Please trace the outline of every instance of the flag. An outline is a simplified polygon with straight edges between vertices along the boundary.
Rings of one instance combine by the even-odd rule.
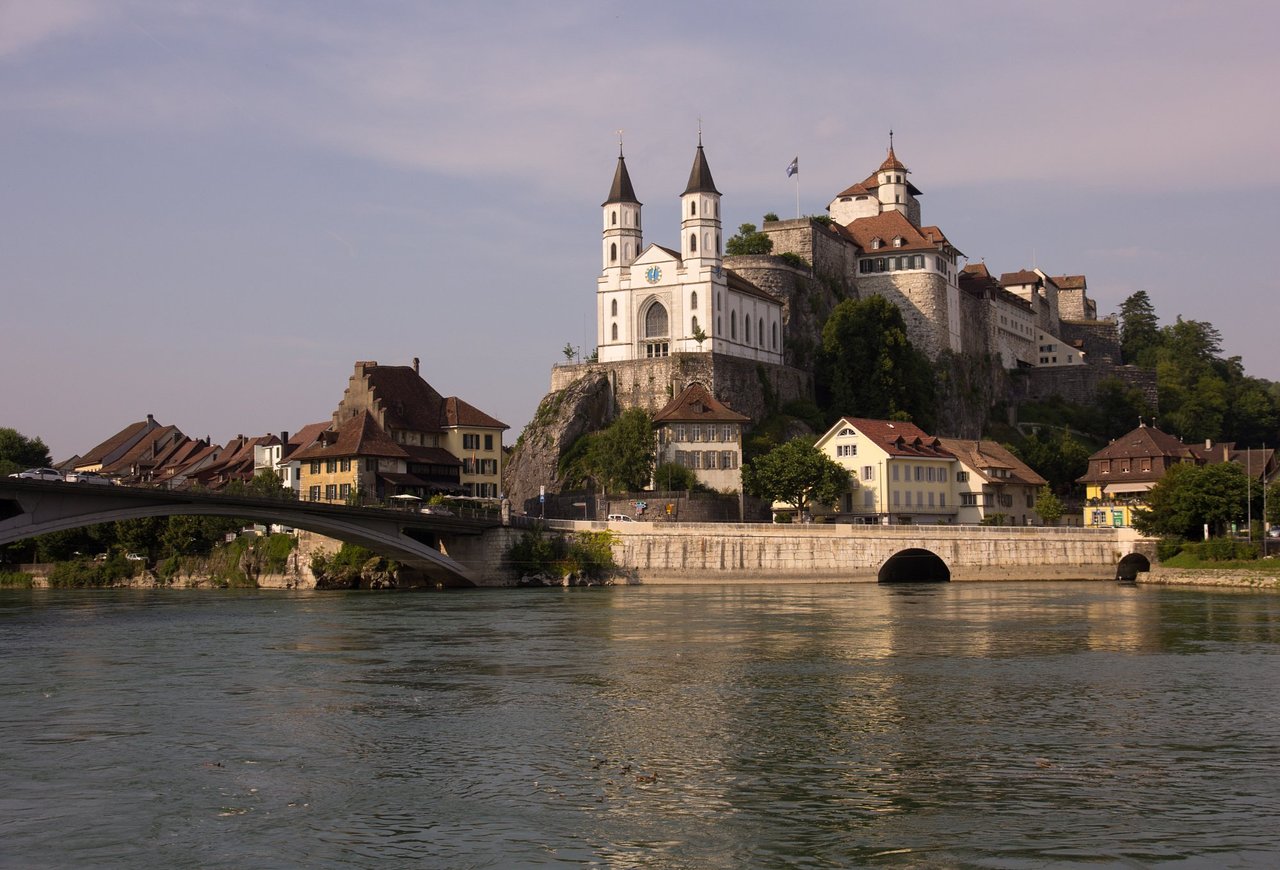
[[[791,161],[786,170],[787,177],[791,177],[793,175],[798,174],[798,156]]]

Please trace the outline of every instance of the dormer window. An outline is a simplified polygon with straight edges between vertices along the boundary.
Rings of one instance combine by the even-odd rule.
[[[893,243],[894,247],[902,247],[904,242],[903,237],[899,236],[894,238]]]
[[[873,250],[881,248],[882,243],[881,239],[877,237],[872,239],[871,243],[871,247]]]

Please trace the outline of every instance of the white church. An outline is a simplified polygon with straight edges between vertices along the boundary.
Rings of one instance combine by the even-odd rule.
[[[722,265],[721,194],[715,187],[700,140],[686,189],[680,196],[680,250],[643,242],[641,211],[621,149],[610,193],[603,205],[602,271],[597,287],[597,344],[600,363],[664,357],[676,352],[713,353],[777,364],[783,363],[783,311],[781,302]]]

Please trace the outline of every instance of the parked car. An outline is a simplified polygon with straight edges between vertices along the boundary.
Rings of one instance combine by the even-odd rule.
[[[1268,536],[1272,538],[1280,538],[1280,526],[1272,527],[1268,532]]]
[[[442,516],[454,516],[453,512],[444,506],[436,505],[431,505],[429,506],[425,506],[420,509],[423,514]]]
[[[634,522],[634,520],[631,516],[623,514],[610,514],[607,518],[607,522]]]
[[[14,478],[62,482],[64,478],[62,474],[55,469],[49,468],[33,468],[8,475]]]
[[[109,485],[112,483],[111,479],[96,472],[88,471],[82,472],[69,472],[65,477],[65,482],[70,483],[80,483],[94,485]]]

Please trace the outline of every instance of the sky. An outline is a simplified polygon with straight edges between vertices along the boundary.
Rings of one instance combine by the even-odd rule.
[[[82,452],[148,413],[196,438],[290,431],[332,415],[357,359],[407,365],[418,356],[424,377],[444,395],[456,395],[510,425],[509,444],[532,416],[566,343],[591,353],[600,258],[600,205],[608,195],[621,136],[649,242],[678,246],[679,201],[700,134],[722,201],[726,235],[769,212],[823,214],[832,197],[883,161],[892,128],[896,155],[911,169],[926,223],[938,225],[966,256],[998,273],[1038,266],[1050,274],[1083,274],[1103,316],[1136,290],[1147,290],[1163,323],[1180,316],[1211,322],[1251,375],[1280,381],[1280,316],[1270,232],[1280,214],[1279,4],[1259,2],[825,2],[391,2],[187,0],[0,0],[0,424],[43,439],[57,461]]]

